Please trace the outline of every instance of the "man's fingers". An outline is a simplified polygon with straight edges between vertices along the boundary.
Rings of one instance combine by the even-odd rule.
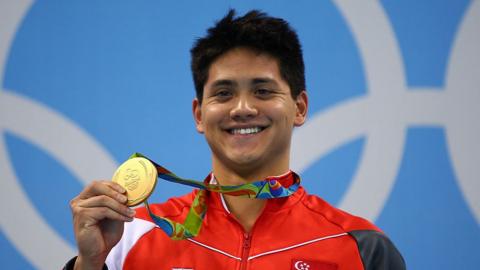
[[[78,203],[77,207],[86,208],[101,208],[106,207],[118,213],[127,217],[132,217],[136,214],[134,210],[129,208],[117,200],[110,197],[106,195],[100,195],[98,196],[93,197],[83,200],[82,200]],[[119,195],[125,197],[125,201],[126,199],[127,198],[123,195]]]
[[[119,185],[110,181],[93,181],[75,198],[69,203],[75,220],[84,226],[92,226],[105,219],[120,221],[132,221],[135,214],[135,211],[126,206],[127,198],[125,193],[126,191]]]
[[[122,186],[117,183],[110,181],[106,181],[105,183],[114,189],[118,192],[123,194],[127,192],[126,191]]]
[[[122,203],[126,203],[127,199],[125,195],[125,189],[119,185],[110,181],[94,181],[89,185],[79,194],[78,199],[87,199],[96,196],[105,195],[115,199]]]
[[[97,207],[95,208],[81,208],[78,212],[79,216],[84,216],[84,218],[79,218],[80,226],[92,226],[97,224],[101,221],[106,219],[118,221],[128,222],[133,220],[133,218],[121,214],[107,207]]]

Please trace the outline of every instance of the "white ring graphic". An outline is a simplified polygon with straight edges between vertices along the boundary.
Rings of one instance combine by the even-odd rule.
[[[448,112],[445,116],[445,122],[447,134],[448,145],[457,180],[464,196],[468,204],[478,223],[480,224],[480,183],[479,179],[480,175],[480,144],[478,141],[480,137],[480,108],[479,104],[480,100],[480,38],[479,32],[480,20],[480,1],[471,1],[471,5],[465,16],[457,36],[456,41],[453,47],[447,73],[446,88],[446,95],[449,101],[456,105],[453,110]]]
[[[2,189],[0,189],[0,203],[5,206],[9,205],[15,208],[2,207],[0,212],[2,229],[6,236],[27,259],[38,269],[55,269],[59,267],[76,253],[72,247],[53,230],[37,212],[17,180],[14,170],[9,158],[3,136],[3,131],[7,130],[25,139],[38,146],[50,154],[72,172],[75,176],[86,184],[91,180],[101,177],[108,178],[110,173],[115,170],[116,165],[113,159],[95,140],[67,119],[43,106],[28,99],[11,93],[7,91],[0,91],[0,129],[2,137],[0,143],[0,170],[2,174]],[[6,63],[7,53],[17,27],[30,5],[31,1],[17,1],[8,3],[0,2],[0,17],[2,17],[2,23],[8,23],[0,28],[0,82],[3,82],[4,67]]]
[[[364,97],[349,101],[320,114],[315,115],[308,123],[294,134],[292,154],[293,168],[302,171],[314,162],[337,146],[362,136],[366,137],[366,144],[356,173],[341,201],[340,207],[354,213],[359,214],[371,220],[375,219],[381,211],[385,202],[389,195],[395,181],[404,146],[405,136],[402,122],[396,121],[399,112],[398,101],[406,87],[403,65],[394,33],[379,3],[375,1],[335,1],[351,29],[363,58],[368,85],[368,94]]]
[[[355,175],[339,207],[374,221],[381,212],[395,182],[401,160],[407,127],[412,125],[435,126],[445,126],[447,131],[448,146],[452,154],[453,165],[457,178],[466,200],[478,223],[480,223],[480,183],[477,179],[479,174],[480,146],[477,141],[480,136],[480,108],[476,103],[480,102],[480,79],[479,55],[480,41],[478,33],[480,14],[478,1],[473,1],[465,16],[452,51],[448,73],[446,90],[426,89],[419,91],[411,91],[407,89],[403,66],[395,36],[380,4],[376,1],[337,0],[336,3],[351,29],[363,58],[368,85],[368,95],[345,102],[340,105],[315,115],[301,128],[294,133],[292,152],[292,166],[295,170],[303,171],[324,155],[347,142],[365,135],[366,143],[362,157]]]

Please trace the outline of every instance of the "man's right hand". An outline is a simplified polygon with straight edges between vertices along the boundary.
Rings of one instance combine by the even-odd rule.
[[[126,206],[127,199],[125,189],[116,183],[109,181],[95,181],[90,184],[76,197],[70,203],[70,205],[73,216],[74,231],[79,253],[75,265],[75,269],[102,269],[107,256],[110,251],[120,240],[124,229],[124,222],[132,221],[136,211]]]

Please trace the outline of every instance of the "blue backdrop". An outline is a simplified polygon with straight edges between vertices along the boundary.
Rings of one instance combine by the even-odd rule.
[[[389,235],[403,254],[409,269],[477,269],[480,264],[479,248],[480,194],[479,174],[480,102],[480,2],[463,0],[303,1],[59,1],[1,0],[0,5],[0,150],[1,208],[0,263],[6,269],[58,269],[76,251],[68,202],[91,180],[109,178],[117,165],[133,152],[140,151],[183,177],[202,179],[210,171],[210,153],[203,137],[195,131],[191,111],[194,89],[189,68],[189,50],[194,40],[232,7],[242,13],[254,7],[286,19],[297,30],[303,45],[310,105],[308,124],[295,131],[291,166],[302,174],[306,188],[342,208],[371,219]],[[187,192],[188,188],[161,182],[150,201],[158,201]]]

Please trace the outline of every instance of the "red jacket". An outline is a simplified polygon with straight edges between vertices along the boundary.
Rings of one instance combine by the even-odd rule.
[[[137,217],[132,223],[126,223],[123,238],[109,255],[106,264],[109,269],[190,269],[200,270],[207,269],[247,269],[270,270],[295,269],[299,270],[332,269],[405,269],[403,258],[386,236],[375,226],[366,220],[349,214],[333,207],[317,196],[309,195],[300,187],[298,191],[289,197],[269,200],[250,233],[244,232],[243,228],[229,212],[220,194],[209,192],[207,213],[199,235],[192,239],[177,241],[169,239],[165,233],[154,224],[144,208],[137,209]],[[153,212],[176,221],[184,221],[196,191],[181,197],[170,199],[166,203],[150,205]]]

